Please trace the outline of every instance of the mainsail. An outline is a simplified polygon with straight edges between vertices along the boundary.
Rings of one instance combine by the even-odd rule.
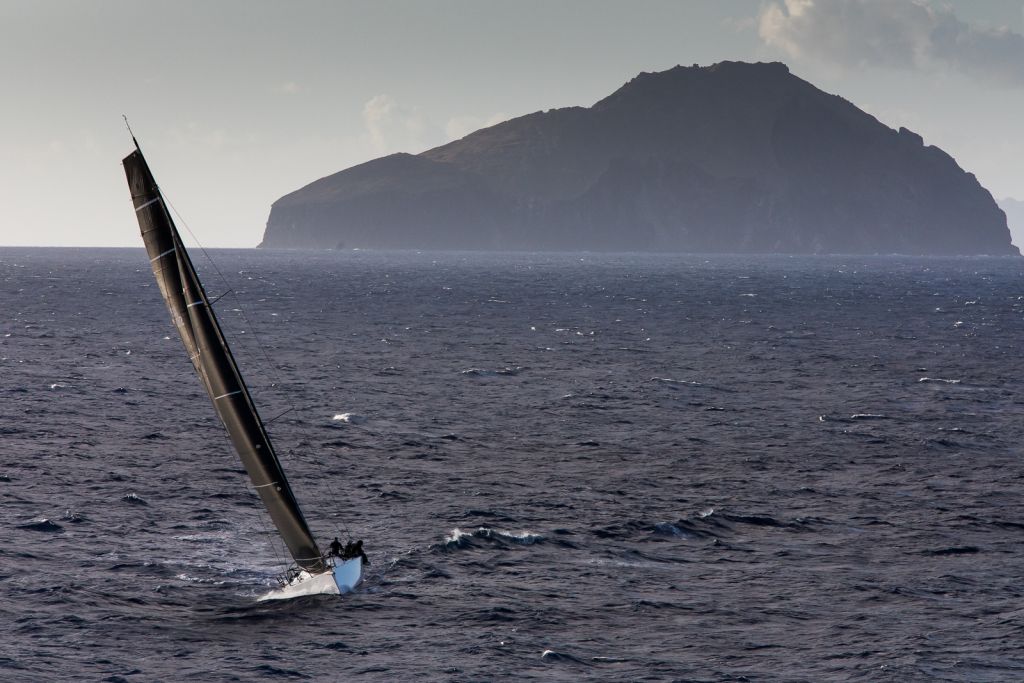
[[[214,313],[157,185],[136,142],[136,150],[122,161],[142,235],[157,283],[190,358],[253,484],[296,563],[313,575],[328,569],[292,492]]]

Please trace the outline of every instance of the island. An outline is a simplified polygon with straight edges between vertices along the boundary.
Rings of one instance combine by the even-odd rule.
[[[729,253],[968,255],[1020,255],[1012,243],[1005,216],[989,192],[948,154],[905,127],[895,131],[841,97],[824,92],[796,76],[782,63],[721,62],[710,66],[677,67],[657,73],[642,73],[593,106],[553,109],[514,118],[417,155],[399,153],[372,160],[310,183],[273,203],[261,247],[480,250],[642,251]]]
[[[997,202],[1001,209],[1005,212],[1008,226],[1011,233],[1014,243],[1018,245],[1024,243],[1024,201],[1008,197]]]

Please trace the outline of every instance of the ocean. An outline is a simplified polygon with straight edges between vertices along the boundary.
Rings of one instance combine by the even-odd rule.
[[[311,526],[320,540],[362,538],[372,563],[357,594],[256,603],[288,563],[169,321],[142,249],[2,249],[0,253],[0,521],[0,681],[1024,681],[1023,423],[1024,259],[364,252],[220,250],[193,255]]]

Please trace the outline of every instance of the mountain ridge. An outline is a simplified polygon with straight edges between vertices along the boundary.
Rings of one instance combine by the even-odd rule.
[[[261,246],[270,247],[672,251],[794,253],[1015,254],[1003,214],[989,193],[950,156],[908,129],[893,130],[840,96],[826,93],[794,75],[781,63],[722,62],[706,67],[676,67],[662,72],[642,73],[591,106],[551,109],[517,117],[416,155],[399,153],[375,159],[316,181],[275,201]]]

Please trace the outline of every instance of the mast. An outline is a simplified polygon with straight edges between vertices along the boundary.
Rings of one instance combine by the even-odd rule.
[[[328,569],[294,496],[208,299],[152,174],[136,142],[136,150],[122,161],[140,228],[157,283],[190,359],[252,482],[296,563],[314,575]]]

